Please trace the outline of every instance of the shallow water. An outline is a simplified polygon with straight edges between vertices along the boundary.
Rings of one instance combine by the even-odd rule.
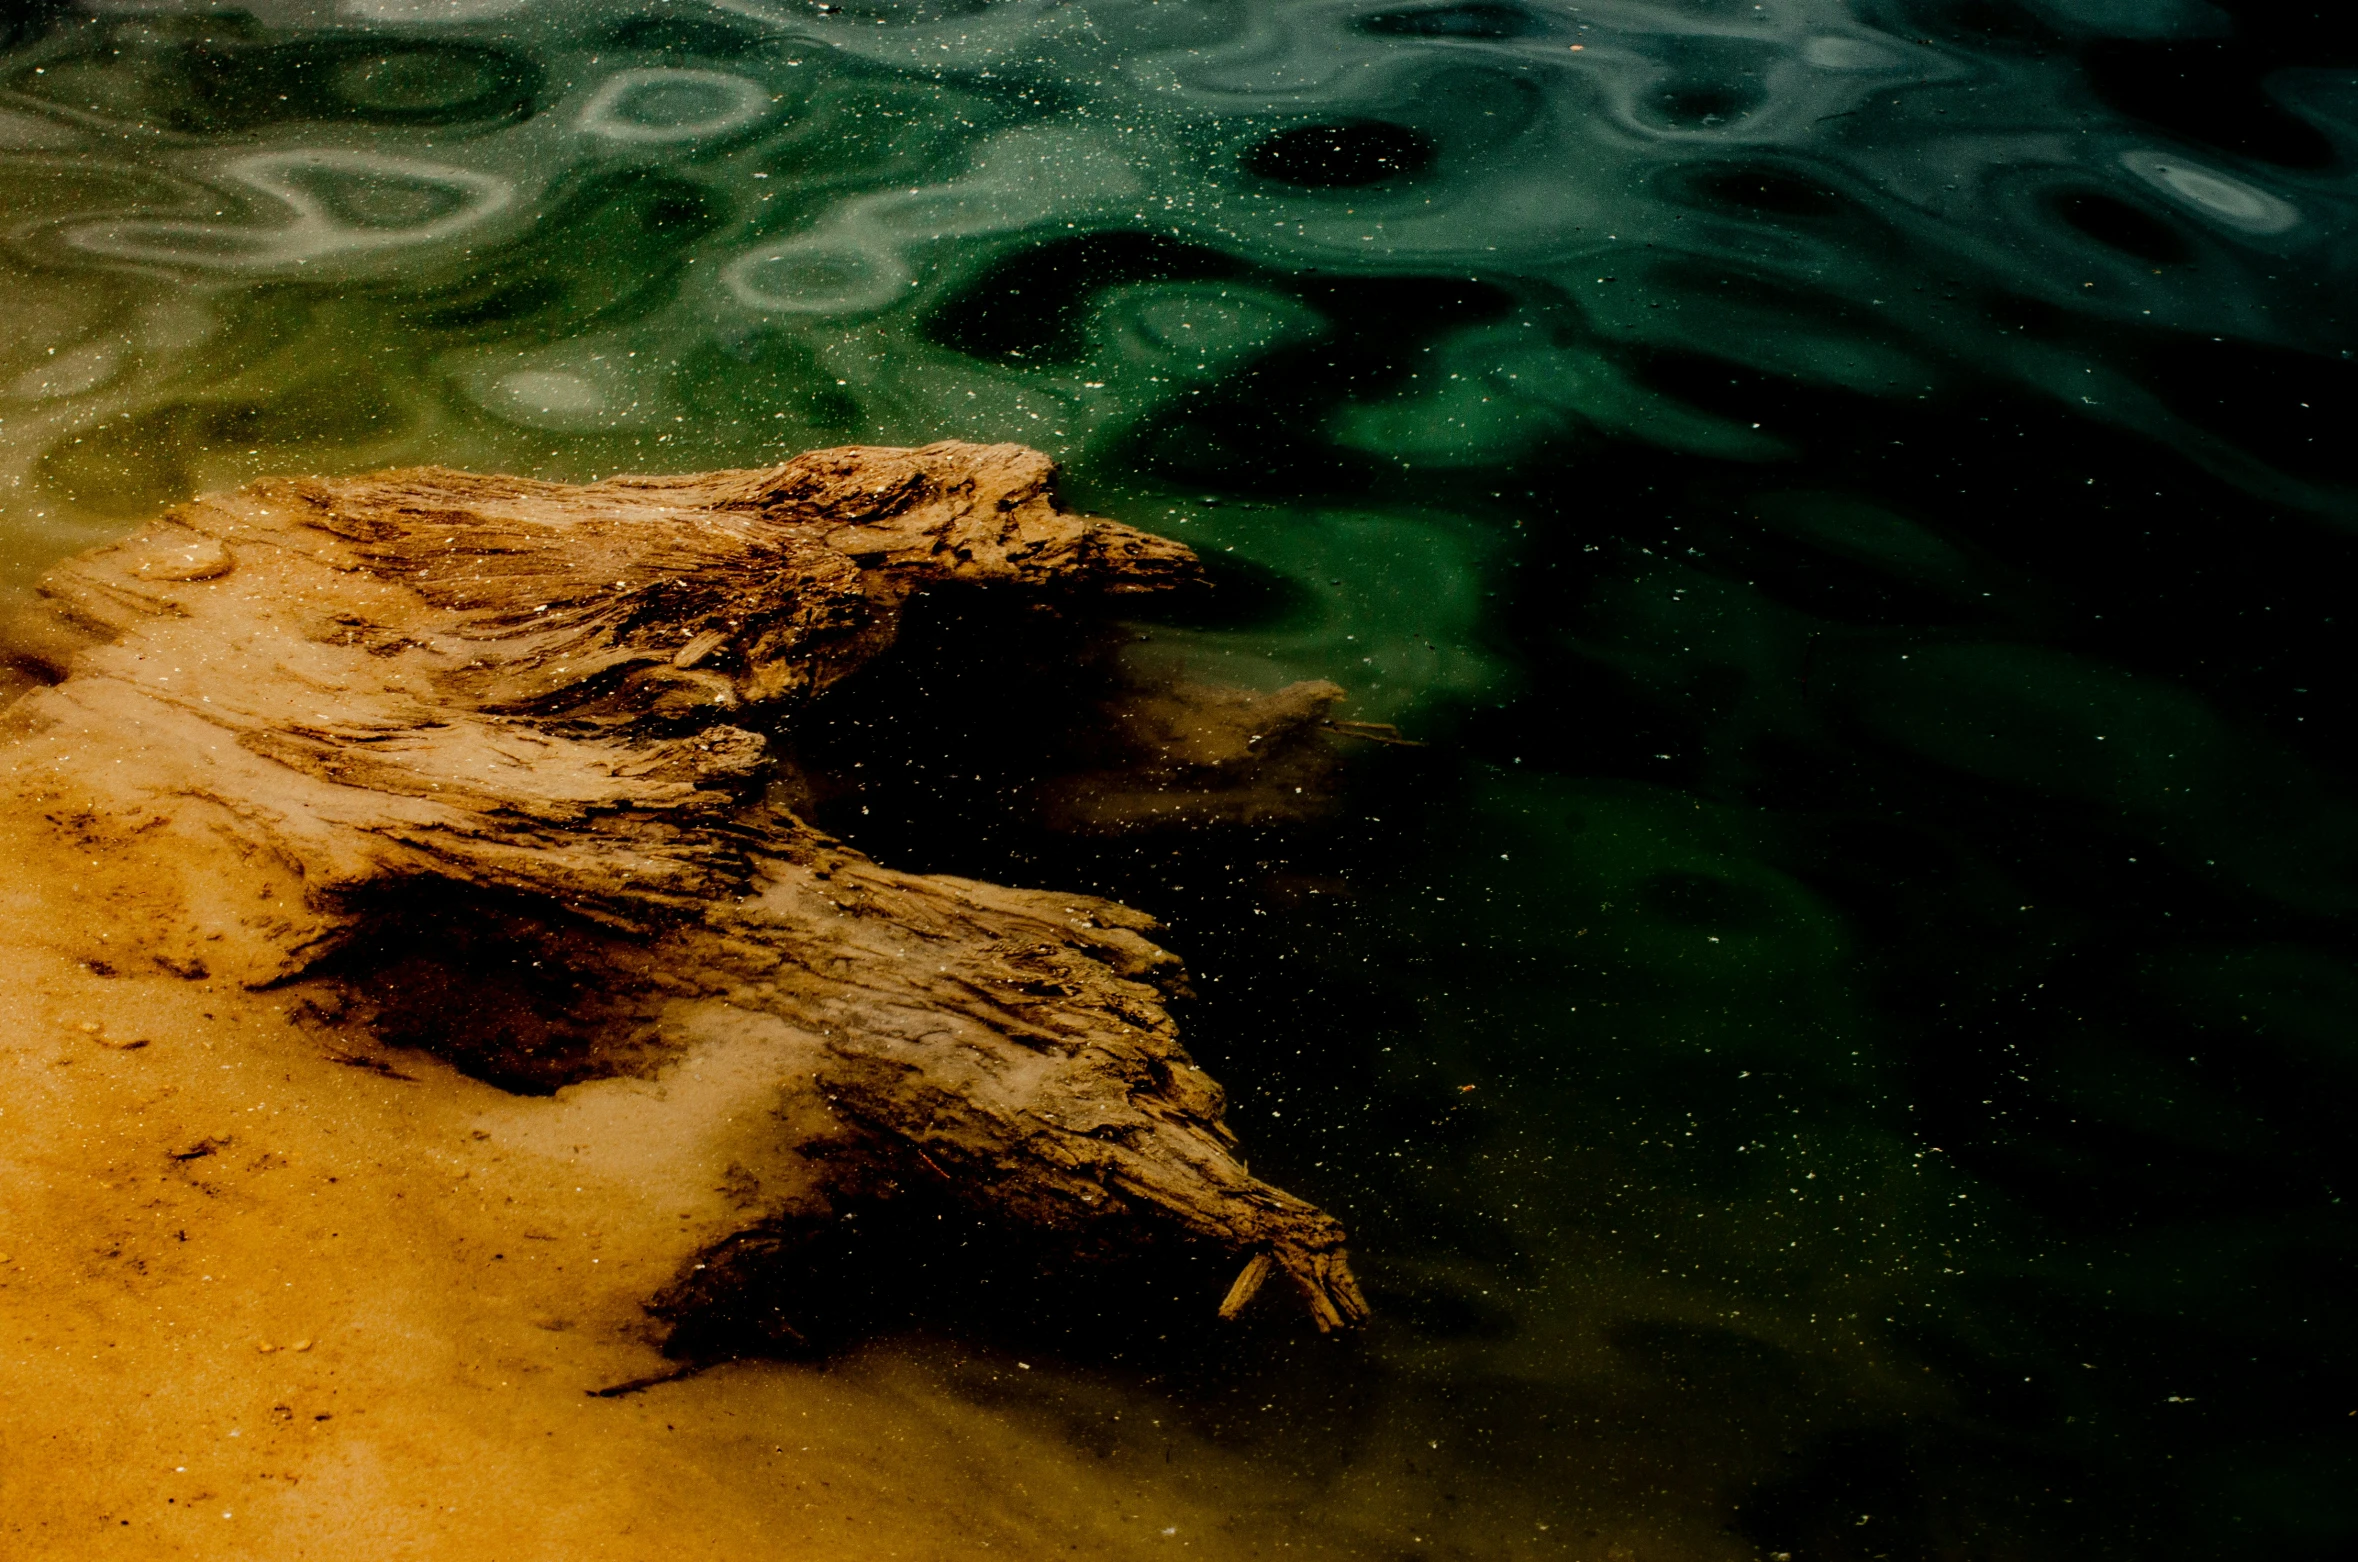
[[[1,70],[0,570],[11,589],[183,495],[265,474],[430,462],[565,477],[762,464],[819,444],[1018,439],[1066,462],[1068,502],[1189,540],[1222,566],[1230,612],[1142,625],[1135,662],[1253,688],[1324,676],[1428,746],[1354,754],[1348,795],[1313,829],[1135,847],[1055,841],[1000,803],[1024,756],[978,750],[958,721],[989,706],[951,625],[870,691],[926,709],[824,821],[893,864],[1098,889],[1163,915],[1203,997],[1182,1017],[1265,1174],[1345,1218],[1380,1317],[1361,1341],[1315,1347],[1274,1317],[1235,1337],[1084,1292],[1066,1310],[917,1307],[845,1369],[916,1383],[1009,1434],[1136,1462],[1138,1501],[1234,1521],[1188,1537],[1215,1555],[1315,1533],[1340,1556],[2325,1557],[2358,1541],[2348,1110],[2358,1079],[2358,842],[2346,621],[2358,518],[2351,440],[2358,49],[2317,7],[2233,0],[1084,0],[641,1],[261,0],[234,12],[132,3],[26,11]],[[1113,1415],[1170,1419],[1218,1469],[1106,1442]],[[1024,1352],[1056,1385],[1013,1397],[967,1377],[970,1352]]]

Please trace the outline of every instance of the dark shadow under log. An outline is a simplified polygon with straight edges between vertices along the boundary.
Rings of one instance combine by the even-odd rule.
[[[1172,1237],[1288,1279],[1322,1329],[1357,1321],[1366,1310],[1331,1216],[1249,1175],[1224,1120],[1222,1091],[1186,1055],[1165,1005],[1183,978],[1148,917],[1105,900],[890,870],[803,820],[774,788],[801,710],[889,645],[912,594],[947,583],[1052,602],[1167,591],[1196,579],[1194,556],[1175,543],[1055,507],[1047,459],[1017,446],[818,451],[771,470],[558,485],[421,468],[341,481],[273,480],[178,507],[136,536],[54,570],[17,642],[48,682],[8,710],[15,784],[73,797],[62,815],[174,839],[178,914],[141,937],[135,957],[182,974],[304,987],[315,1024],[432,1051],[505,1090],[544,1095],[606,1077],[717,1079],[711,1111],[765,1126],[712,1169],[734,1229],[684,1233],[676,1284],[654,1310],[674,1320],[760,1304],[708,1294],[729,1273],[754,1283],[790,1259],[788,1233],[882,1178],[911,1177],[967,1214],[1079,1252]],[[1340,691],[1307,685],[1266,706],[1233,702],[1195,738],[1179,705],[1140,707],[1138,740],[1166,756],[1155,788],[1209,798],[1262,759],[1241,745],[1315,725]],[[1063,796],[1100,829],[1148,808],[1106,780]]]

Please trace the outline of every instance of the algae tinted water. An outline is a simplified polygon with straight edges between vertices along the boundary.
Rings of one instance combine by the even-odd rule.
[[[1262,1171],[1348,1220],[1381,1318],[1361,1342],[1316,1347],[1275,1315],[1226,1336],[1186,1307],[1123,1322],[1104,1288],[1063,1313],[913,1314],[908,1345],[975,1330],[1195,1425],[1332,1508],[1366,1556],[2057,1557],[2339,1554],[2358,1531],[2347,1118],[2358,1075],[2358,804],[2351,795],[2351,241],[2358,54],[2321,6],[2190,0],[869,3],[531,4],[524,0],[264,0],[246,9],[16,7],[0,80],[10,331],[0,346],[0,458],[11,583],[189,493],[261,473],[429,461],[563,477],[760,463],[822,443],[1014,438],[1065,460],[1070,500],[1191,541],[1222,567],[1225,615],[1141,625],[1140,663],[1252,688],[1328,676],[1427,747],[1369,749],[1324,824],[1271,835],[1084,847],[1045,838],[999,801],[1021,755],[972,757],[955,724],[984,701],[950,624],[873,694],[923,702],[827,820],[891,862],[1110,891],[1165,917],[1202,995],[1185,1019]]]

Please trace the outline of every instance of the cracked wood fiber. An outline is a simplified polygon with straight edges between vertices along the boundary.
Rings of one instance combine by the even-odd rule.
[[[53,570],[16,642],[55,679],[8,710],[15,788],[35,791],[60,828],[171,841],[171,916],[125,930],[107,958],[259,987],[299,980],[369,939],[383,897],[483,896],[598,935],[565,947],[629,952],[583,978],[697,997],[730,1013],[774,1097],[816,1100],[825,1128],[773,1105],[779,1152],[829,1134],[927,1168],[974,1210],[1077,1242],[1175,1230],[1245,1259],[1234,1307],[1272,1270],[1292,1278],[1321,1328],[1357,1320],[1365,1310],[1333,1218],[1250,1175],[1224,1122],[1221,1088],[1189,1060],[1164,1005],[1183,977],[1146,915],[1103,900],[888,869],[762,798],[774,745],[791,749],[796,708],[885,649],[910,594],[945,582],[1058,599],[1162,591],[1197,579],[1194,556],[1177,543],[1056,507],[1047,458],[1018,446],[814,451],[774,469],[564,485],[427,468],[341,480],[275,479],[177,506],[132,538]],[[580,1079],[647,1067],[617,1031],[574,1061]],[[751,1199],[747,1227],[782,1212]]]

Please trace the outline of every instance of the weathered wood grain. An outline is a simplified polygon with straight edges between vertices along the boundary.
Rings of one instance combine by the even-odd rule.
[[[965,1205],[1058,1237],[1184,1233],[1290,1277],[1322,1329],[1364,1315],[1334,1219],[1250,1175],[1224,1122],[1221,1088],[1190,1061],[1164,1004],[1183,976],[1145,915],[1102,900],[891,870],[764,799],[764,772],[791,741],[797,709],[886,648],[911,593],[950,584],[1057,598],[1162,591],[1195,579],[1194,557],[1177,543],[1056,507],[1049,461],[1017,446],[816,451],[774,469],[564,485],[424,468],[343,480],[277,479],[178,506],[134,537],[53,570],[14,644],[51,679],[8,710],[11,784],[54,804],[59,825],[172,837],[177,915],[128,931],[112,957],[259,986],[303,980],[366,947],[397,902],[411,927],[491,898],[588,995],[544,1085],[662,1069],[687,1046],[629,1016],[636,992],[743,1015],[782,1151],[814,1131],[929,1170]],[[504,1043],[454,1010],[445,1055]],[[747,1230],[781,1215],[752,1198]]]

